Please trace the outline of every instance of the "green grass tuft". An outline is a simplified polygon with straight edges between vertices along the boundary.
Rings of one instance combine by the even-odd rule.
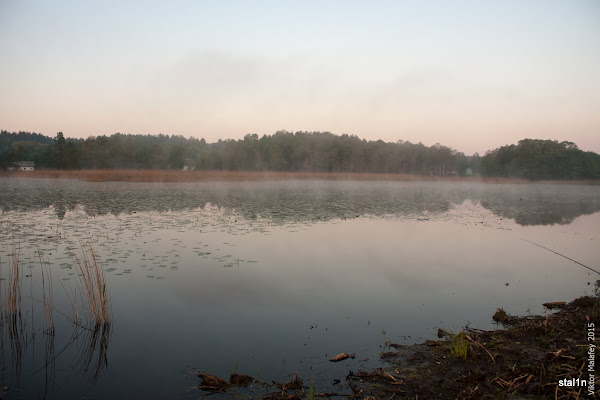
[[[468,354],[468,340],[464,332],[462,332],[457,335],[454,335],[452,342],[450,346],[450,350],[453,357],[456,358],[466,359]]]

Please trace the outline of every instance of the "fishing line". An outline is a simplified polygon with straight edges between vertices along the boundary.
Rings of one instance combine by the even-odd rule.
[[[546,247],[528,240],[523,238],[520,239],[522,240],[532,244],[547,250],[562,257],[567,259],[592,271],[598,274],[600,274],[600,272],[577,261],[564,255]]]

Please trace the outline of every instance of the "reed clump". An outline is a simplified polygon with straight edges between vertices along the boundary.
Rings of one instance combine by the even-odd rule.
[[[8,265],[9,267],[6,294],[6,298],[2,303],[2,315],[11,318],[21,315],[22,305],[22,275],[19,257],[19,251],[13,242],[12,247],[12,251]]]
[[[68,288],[59,280],[72,306],[73,316],[54,308],[54,279],[50,261],[45,259],[41,251],[37,251],[40,267],[39,280],[35,280],[38,296],[34,296],[33,283],[29,297],[32,301],[31,312],[22,308],[23,265],[20,260],[20,249],[13,241],[12,250],[8,258],[8,263],[0,261],[0,338],[0,351],[5,342],[10,343],[12,362],[16,376],[20,376],[22,363],[28,343],[33,343],[35,339],[34,317],[40,314],[33,309],[34,302],[42,304],[44,320],[43,332],[46,339],[44,364],[34,374],[45,368],[47,375],[47,381],[54,381],[55,361],[62,351],[56,354],[54,350],[55,323],[54,316],[56,312],[74,324],[78,332],[71,339],[63,350],[75,343],[78,345],[78,365],[85,374],[90,373],[94,382],[108,364],[108,348],[111,330],[111,308],[103,270],[93,245],[89,242],[81,243],[81,255],[74,257],[76,268],[75,287]],[[82,309],[86,320],[80,321],[77,309]],[[31,278],[30,282],[34,281],[30,274],[24,276]],[[84,340],[77,340],[82,334]]]
[[[22,316],[22,268],[19,257],[19,249],[13,242],[8,264],[8,275],[6,279],[0,282],[0,288],[6,281],[6,286],[5,293],[0,289],[0,333],[3,333],[3,329],[6,327],[12,355],[16,376],[20,376],[21,369],[21,365],[26,344],[25,336],[26,330],[26,324]],[[0,348],[4,340],[4,334],[0,338]],[[0,267],[0,277],[3,272]]]
[[[38,254],[41,272],[41,299],[37,299],[31,294],[31,299],[42,303],[45,322],[45,333],[54,333],[54,311],[58,312],[79,325],[84,326],[91,322],[97,325],[108,325],[111,320],[111,314],[110,303],[105,280],[104,271],[99,262],[98,257],[92,242],[81,243],[81,257],[74,256],[76,268],[76,285],[73,296],[69,295],[69,290],[63,286],[68,296],[72,306],[73,314],[72,318],[54,308],[53,277],[49,261],[44,261],[41,252]],[[20,253],[18,247],[13,244],[8,264],[8,275],[4,279],[2,265],[0,261],[0,276],[3,280],[0,285],[0,319],[14,325],[21,320],[22,306],[22,266],[19,259]],[[79,323],[78,303],[88,318],[84,323]]]
[[[45,320],[46,326],[45,332],[52,335],[54,334],[54,317],[53,284],[51,272],[49,264],[42,261],[41,253],[39,254],[42,282],[42,301]]]
[[[89,242],[85,242],[80,244],[82,252],[81,258],[75,256],[76,273],[76,280],[80,295],[83,305],[83,309],[89,323],[93,323],[97,326],[101,326],[110,324],[111,318],[110,305],[103,268],[99,264],[98,258],[95,250],[93,244]]]

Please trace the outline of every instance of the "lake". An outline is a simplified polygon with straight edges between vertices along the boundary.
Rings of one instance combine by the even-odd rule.
[[[598,274],[535,244],[540,245],[600,271],[600,186],[569,184],[496,184],[449,182],[383,182],[313,181],[160,183],[93,183],[70,180],[0,178],[0,255],[2,302],[6,306],[10,268],[16,256],[23,271],[21,278],[22,309],[20,327],[17,331],[5,315],[2,324],[0,385],[10,387],[5,399],[60,398],[197,398],[207,394],[199,389],[198,370],[227,378],[231,370],[268,380],[286,381],[296,372],[319,389],[350,393],[343,382],[348,372],[377,367],[387,343],[411,344],[435,338],[438,328],[456,332],[466,326],[496,330],[491,317],[498,306],[513,314],[544,313],[543,302],[570,300],[595,291]],[[74,324],[73,296],[77,296],[77,259],[84,257],[88,243],[92,245],[104,274],[112,318],[109,326],[99,331]],[[54,335],[46,329],[43,299],[51,280],[54,311]],[[357,358],[334,363],[328,360],[340,352],[355,353]]]

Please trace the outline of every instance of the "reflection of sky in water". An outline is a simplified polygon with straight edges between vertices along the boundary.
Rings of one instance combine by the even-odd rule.
[[[600,214],[586,215],[598,210],[598,188],[593,186],[547,185],[470,185],[382,183],[342,183],[215,184],[135,185],[137,192],[123,191],[130,185],[63,182],[54,186],[37,181],[52,197],[60,185],[70,199],[58,219],[55,199],[39,209],[15,206],[20,195],[29,198],[40,195],[32,181],[8,180],[14,193],[0,220],[0,259],[6,272],[12,239],[20,247],[21,259],[32,276],[25,281],[24,293],[36,292],[40,274],[34,251],[41,250],[53,269],[54,277],[67,287],[73,284],[72,260],[82,239],[94,242],[102,259],[113,304],[114,322],[108,352],[108,365],[96,384],[82,378],[70,347],[57,360],[55,385],[48,397],[92,395],[101,398],[199,396],[199,391],[184,392],[199,381],[186,375],[191,368],[224,375],[238,363],[240,372],[277,379],[297,371],[325,387],[335,378],[344,379],[348,371],[375,366],[384,340],[408,344],[433,337],[438,327],[454,331],[469,323],[474,327],[491,328],[491,315],[497,306],[513,313],[541,313],[541,302],[569,300],[593,289],[586,284],[598,278],[582,267],[520,239],[533,241],[599,269],[597,248],[600,228]],[[43,359],[43,336],[39,332],[26,355],[20,384],[15,383],[6,346],[4,381],[26,389],[24,397],[36,397],[45,388],[43,372],[32,376]],[[57,316],[56,354],[67,343],[72,330],[68,323]],[[357,359],[334,364],[326,360],[339,352],[357,352]],[[56,308],[70,311],[62,288],[55,283]],[[535,224],[549,220],[573,223],[553,226]],[[535,208],[535,218],[526,219]]]

